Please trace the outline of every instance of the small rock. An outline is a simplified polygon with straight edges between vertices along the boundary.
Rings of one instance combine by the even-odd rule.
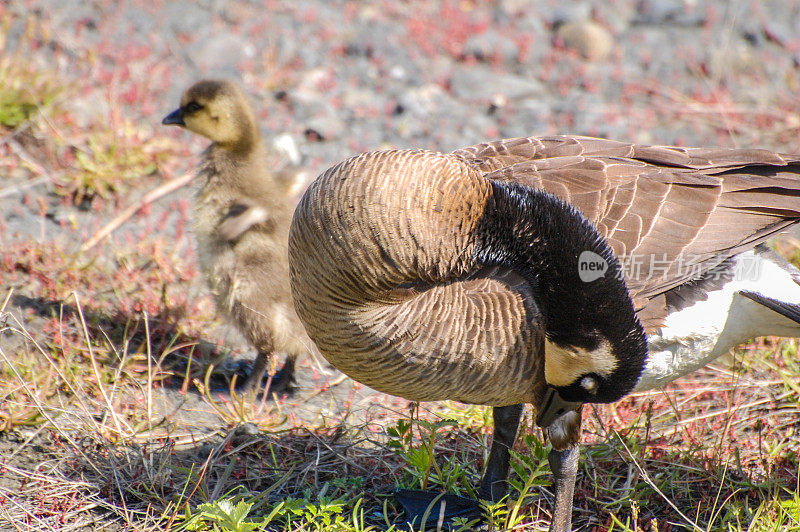
[[[447,94],[440,86],[431,83],[406,91],[399,97],[398,106],[402,109],[402,113],[397,114],[408,113],[417,117],[426,117],[438,112],[443,106],[448,98]]]
[[[238,424],[234,430],[234,437],[250,437],[259,435],[260,431],[257,425],[251,422],[246,422]]]
[[[516,137],[542,134],[548,131],[548,120],[551,115],[553,110],[547,102],[540,99],[529,99],[520,102],[503,113],[505,123],[500,132],[502,137]]]
[[[301,162],[301,156],[296,140],[288,133],[282,133],[274,138],[272,144],[274,150],[288,161],[293,166],[298,166]]]
[[[499,74],[486,67],[460,68],[453,73],[451,80],[452,92],[456,97],[469,100],[493,101],[498,95],[503,96],[509,100],[513,100],[544,95],[545,90],[541,83],[535,79],[509,74]]]
[[[603,27],[592,21],[583,21],[579,22],[572,22],[566,23],[560,26],[557,31],[557,37],[562,41],[565,48],[570,49],[575,51],[588,61],[601,61],[607,58],[614,46],[614,39],[610,32]]]
[[[744,74],[757,75],[761,76],[765,75],[764,66],[759,56],[753,52],[753,47],[743,40],[736,42],[732,42],[725,47],[713,48],[710,53],[710,68],[712,75],[721,79],[732,74]]]
[[[344,121],[334,114],[318,116],[312,118],[306,122],[305,136],[310,141],[325,141],[340,138],[342,137],[345,129]]]
[[[345,87],[340,94],[341,104],[345,109],[352,111],[357,109],[376,108],[380,107],[382,102],[377,95],[375,90],[371,90],[359,87]]]
[[[602,20],[605,27],[611,31],[613,35],[621,35],[631,26],[632,22],[636,19],[637,13],[635,6],[629,3],[613,2],[608,2],[596,5],[593,11],[594,17],[586,17],[587,20],[593,18],[597,20]]]
[[[552,12],[550,23],[555,26],[584,21],[589,19],[591,15],[591,5],[587,2],[573,2],[559,2]]]
[[[468,56],[474,56],[477,60],[487,61],[496,58],[503,62],[507,63],[516,61],[520,54],[520,49],[511,39],[494,31],[487,31],[487,32],[473,36],[464,44],[464,53]]]
[[[389,73],[392,78],[396,80],[403,80],[406,76],[406,72],[405,68],[401,65],[395,65],[390,69]]]
[[[309,142],[320,142],[325,140],[322,134],[316,130],[312,128],[308,128],[304,130],[304,135]]]
[[[294,99],[305,104],[308,103],[315,103],[319,101],[323,93],[323,89],[329,82],[334,75],[328,70],[320,67],[308,70],[301,74],[293,92]]]
[[[793,40],[793,30],[790,24],[785,23],[787,21],[771,20],[766,22],[763,27],[763,34],[766,39],[781,46],[785,46]]]
[[[190,55],[194,61],[203,72],[221,73],[225,75],[236,75],[236,65],[254,57],[256,50],[252,43],[236,35],[224,33],[199,42],[191,51]]]
[[[705,15],[704,10],[697,9],[696,0],[640,0],[638,8],[638,15],[636,22],[640,24],[665,25],[669,24],[683,26],[694,26],[702,24],[705,20]]]
[[[199,28],[206,28],[210,26],[209,21],[211,14],[207,6],[200,3],[193,4],[190,9],[185,2],[168,2],[163,5],[163,9],[160,14],[161,20],[165,21],[168,25],[170,32],[177,33],[182,33],[190,35],[196,35]]]
[[[508,14],[515,16],[519,16],[524,13],[531,8],[531,4],[530,0],[500,0],[499,4],[502,11]]]

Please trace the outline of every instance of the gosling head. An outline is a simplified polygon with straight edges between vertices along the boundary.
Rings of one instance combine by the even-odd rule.
[[[203,136],[220,146],[232,150],[237,150],[251,147],[258,136],[257,127],[248,100],[236,84],[223,80],[203,80],[196,83],[186,90],[182,96],[180,107],[161,120],[163,125],[176,125]]]

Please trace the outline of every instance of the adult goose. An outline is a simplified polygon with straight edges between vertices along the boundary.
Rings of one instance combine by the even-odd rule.
[[[760,335],[800,336],[800,273],[759,243],[800,220],[800,158],[761,150],[701,149],[637,145],[587,137],[561,136],[538,138],[518,138],[477,145],[448,154],[400,150],[361,154],[328,169],[309,187],[295,211],[289,237],[290,278],[296,310],[309,335],[329,362],[351,377],[378,390],[417,401],[449,399],[494,406],[495,433],[479,493],[496,501],[505,494],[510,448],[515,439],[523,403],[531,403],[553,447],[548,457],[556,480],[551,531],[570,531],[582,404],[616,401],[631,391],[662,384],[702,365],[741,342]]]
[[[274,172],[249,102],[238,86],[227,80],[202,80],[189,87],[182,96],[179,107],[163,119],[163,124],[179,126],[213,141],[204,153],[202,162],[197,172],[201,184],[195,199],[193,220],[200,264],[220,312],[230,320],[257,350],[254,366],[244,385],[245,391],[259,387],[275,351],[289,355],[279,377],[271,390],[285,390],[292,382],[296,357],[305,352],[310,343],[303,333],[292,304],[288,280],[287,247],[288,233],[295,197],[293,176]]]

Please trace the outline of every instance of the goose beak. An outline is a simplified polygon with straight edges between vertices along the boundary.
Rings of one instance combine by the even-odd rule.
[[[545,396],[538,411],[536,422],[537,425],[543,428],[549,427],[558,417],[567,412],[576,410],[583,404],[579,402],[575,402],[565,401],[560,395],[552,386],[548,386]]]
[[[171,125],[186,126],[183,119],[182,112],[180,108],[179,108],[174,111],[165,117],[162,121],[162,125]]]

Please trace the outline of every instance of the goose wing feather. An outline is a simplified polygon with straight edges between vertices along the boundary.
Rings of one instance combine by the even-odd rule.
[[[595,224],[627,267],[626,281],[640,308],[657,296],[709,270],[730,256],[754,246],[800,220],[800,158],[756,149],[690,148],[639,145],[579,136],[517,138],[480,144],[453,152],[492,180],[510,181],[545,190],[571,203]]]

